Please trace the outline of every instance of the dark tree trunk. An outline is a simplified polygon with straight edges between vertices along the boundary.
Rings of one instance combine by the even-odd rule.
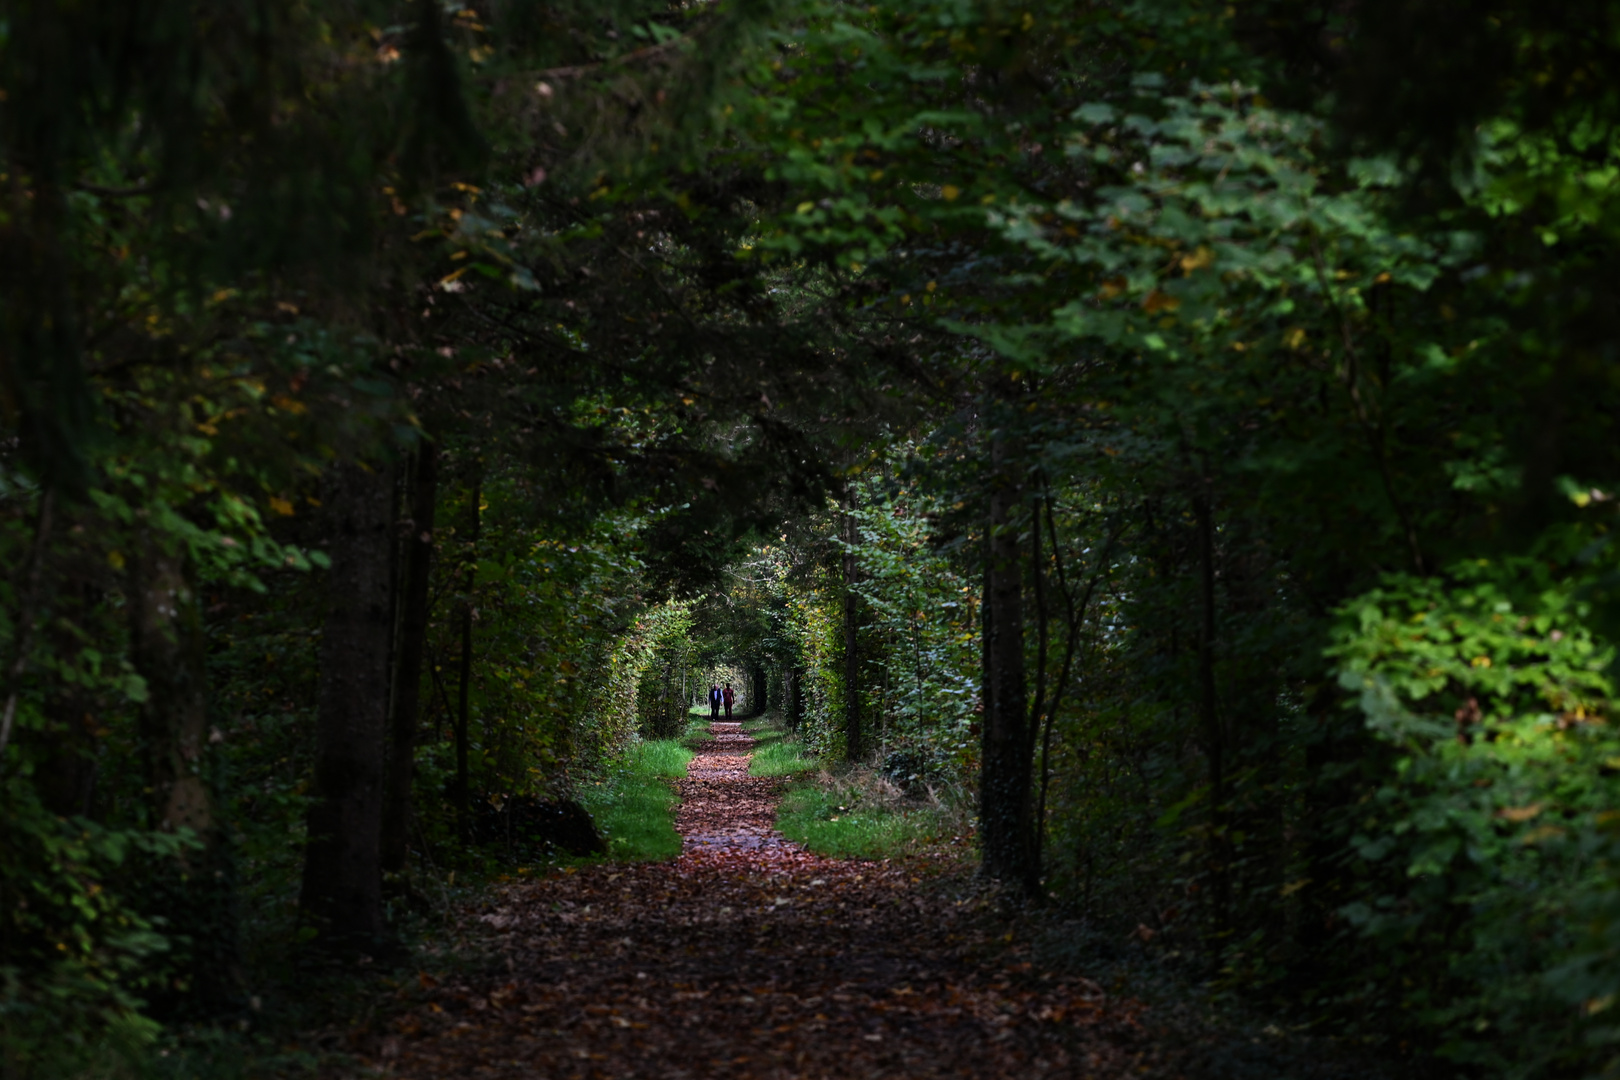
[[[390,548],[393,542],[393,483],[388,469],[370,470],[353,464],[336,466],[327,478],[325,501],[330,513],[329,599],[321,646],[315,769],[300,905],[330,947],[372,951],[387,942],[381,900],[380,849],[391,630]]]
[[[206,664],[206,642],[199,601],[188,577],[185,558],[168,539],[144,532],[135,538],[130,579],[131,651],[134,665],[146,683],[147,697],[141,708],[140,723],[153,827],[165,831],[191,830],[200,845],[171,860],[154,863],[141,891],[154,914],[162,914],[176,934],[170,959],[178,974],[156,994],[152,1005],[161,1015],[199,1016],[231,1007],[240,998],[238,922],[234,891],[234,867],[218,818],[214,788],[213,747],[218,741],[208,723],[209,689]]]
[[[55,500],[54,487],[47,486],[42,493],[36,513],[33,539],[28,560],[14,586],[20,602],[14,624],[13,654],[6,670],[6,698],[0,709],[0,762],[4,761],[4,752],[12,734],[21,691],[21,683],[28,666],[37,615],[41,599],[45,555],[51,533]]]
[[[39,757],[34,773],[35,784],[45,808],[62,817],[91,815],[98,770],[97,714],[104,705],[82,682],[53,678],[47,687],[41,704],[46,724],[36,737]],[[66,580],[57,585],[51,616],[43,628],[49,654],[66,657],[78,653],[96,601],[96,590],[86,580]]]
[[[750,709],[750,716],[758,717],[764,715],[768,708],[768,681],[766,669],[762,666],[756,666],[751,670]]]
[[[802,722],[804,710],[803,683],[805,672],[802,668],[792,668],[789,673],[790,683],[787,695],[789,703],[789,730],[797,731]]]
[[[456,723],[456,805],[458,826],[464,843],[470,843],[469,776],[468,753],[470,722],[470,702],[473,660],[472,646],[473,616],[472,594],[476,579],[477,549],[480,531],[481,477],[476,477],[473,483],[468,514],[468,536],[464,551],[464,599],[461,609],[461,651],[459,675],[458,712]]]
[[[983,873],[1033,894],[1037,890],[1031,790],[1033,742],[1026,690],[1023,632],[1023,569],[1020,536],[1024,495],[1016,452],[999,436],[992,443],[993,486],[990,494],[987,527],[983,613],[982,748],[980,811]]]
[[[842,567],[843,574],[844,700],[846,745],[846,758],[851,762],[859,761],[862,754],[862,737],[860,700],[858,635],[859,599],[855,591],[857,562],[855,554],[851,546],[844,553]],[[859,537],[853,513],[845,513],[843,524],[845,543],[853,546]],[[856,504],[853,491],[849,497],[849,506],[852,511]]]
[[[1228,847],[1226,833],[1226,798],[1224,768],[1225,741],[1219,718],[1214,667],[1216,628],[1213,521],[1208,494],[1201,494],[1194,499],[1200,571],[1200,619],[1198,640],[1199,700],[1200,722],[1204,732],[1210,781],[1211,831],[1211,869],[1213,881],[1213,901],[1217,923],[1224,926],[1228,903]]]
[[[430,582],[436,497],[438,447],[426,437],[419,443],[414,463],[400,614],[390,718],[391,732],[381,844],[381,864],[384,871],[399,872],[406,864],[411,816],[411,791],[415,748],[421,708],[420,698],[429,616]]]

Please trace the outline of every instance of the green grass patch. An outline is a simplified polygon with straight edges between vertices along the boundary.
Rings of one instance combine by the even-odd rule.
[[[711,722],[707,710],[700,711],[694,708],[690,713],[687,727],[678,742],[689,751],[696,750],[699,743],[712,737],[709,731]]]
[[[807,754],[802,743],[790,737],[771,715],[742,723],[742,729],[756,740],[749,769],[749,775],[760,777],[794,776],[818,770],[822,766],[819,760]]]
[[[615,761],[602,781],[581,791],[580,802],[592,815],[609,844],[608,858],[620,861],[642,861],[675,858],[681,853],[682,842],[674,827],[674,813],[677,799],[668,780],[684,776],[693,754],[677,740],[651,740],[631,746]]]
[[[836,781],[830,785],[818,783],[799,784],[787,792],[778,808],[777,827],[784,835],[818,854],[837,858],[888,858],[909,854],[952,837],[963,828],[957,814],[945,805],[870,794],[857,785]]]
[[[808,755],[802,743],[785,737],[779,732],[762,732],[755,735],[756,742],[749,768],[749,775],[760,777],[793,776],[815,771],[820,768],[820,760]]]

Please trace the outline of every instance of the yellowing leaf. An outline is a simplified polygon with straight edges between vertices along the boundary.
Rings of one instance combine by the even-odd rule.
[[[283,498],[271,496],[268,501],[269,508],[275,513],[282,516],[291,516],[296,512],[293,503],[289,500]]]
[[[1200,245],[1194,252],[1183,257],[1180,261],[1180,265],[1184,272],[1190,273],[1194,271],[1211,265],[1215,260],[1215,254],[1209,246]]]
[[[126,564],[125,556],[119,551],[113,550],[108,552],[106,557],[109,565],[116,570],[122,570]]]
[[[1149,315],[1162,311],[1175,311],[1181,304],[1180,300],[1154,288],[1143,300],[1142,307]]]
[[[953,201],[961,195],[961,189],[954,185],[947,184],[942,187],[942,197],[947,201]]]

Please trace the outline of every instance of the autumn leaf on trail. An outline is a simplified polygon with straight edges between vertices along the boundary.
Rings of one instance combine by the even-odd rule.
[[[363,1034],[365,1065],[398,1077],[1025,1077],[1126,1074],[1140,1067],[1139,1003],[1109,999],[1088,979],[1039,973],[1028,961],[1008,967],[981,958],[1005,947],[976,921],[976,908],[922,887],[927,866],[824,859],[785,841],[772,827],[781,781],[747,776],[751,740],[736,724],[716,723],[678,786],[683,800],[676,819],[686,850],[675,862],[590,866],[504,887],[493,904],[463,915],[488,929],[488,954],[502,959],[483,974],[438,979],[424,972],[401,993],[411,1004],[384,1029]]]

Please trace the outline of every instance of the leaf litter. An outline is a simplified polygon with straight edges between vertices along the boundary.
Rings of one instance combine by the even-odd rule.
[[[810,854],[771,828],[782,781],[746,776],[751,739],[735,724],[715,723],[682,781],[677,822],[685,850],[675,862],[589,865],[506,886],[467,918],[479,920],[495,960],[484,972],[437,979],[425,972],[399,995],[412,1002],[378,1029],[352,1032],[349,1041],[365,1074],[404,1077],[698,1078],[1102,1076],[1136,1074],[1164,1065],[1141,1023],[1142,1003],[1109,995],[1088,979],[1012,962],[983,894],[945,888],[959,861],[839,861]]]

